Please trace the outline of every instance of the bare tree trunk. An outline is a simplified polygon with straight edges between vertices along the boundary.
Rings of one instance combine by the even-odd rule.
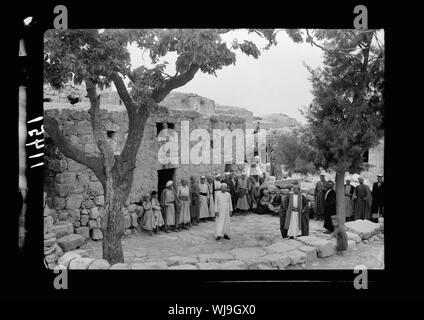
[[[336,181],[336,210],[337,214],[341,219],[344,224],[346,218],[345,207],[345,201],[344,184],[344,180],[345,172],[343,171],[338,171],[337,170],[335,179]]]

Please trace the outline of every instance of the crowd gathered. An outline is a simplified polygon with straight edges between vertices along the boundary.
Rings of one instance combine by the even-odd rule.
[[[316,183],[313,199],[309,199],[301,192],[300,185],[296,183],[282,190],[278,185],[274,188],[267,183],[269,178],[266,173],[259,175],[248,175],[243,172],[228,172],[214,176],[200,176],[200,180],[192,175],[189,180],[182,178],[179,185],[170,180],[159,196],[156,191],[143,196],[141,201],[137,203],[139,222],[143,229],[153,236],[159,232],[176,232],[198,226],[202,222],[215,221],[215,234],[216,240],[229,239],[230,215],[245,215],[249,213],[278,215],[280,219],[280,230],[283,238],[293,238],[309,235],[309,220],[313,219],[324,222],[325,233],[337,239],[338,252],[343,252],[347,247],[347,237],[343,223],[336,213],[336,195],[334,182],[325,178],[325,173],[321,173],[320,180]],[[360,219],[367,219],[377,223],[379,217],[384,217],[384,193],[382,176],[379,173],[371,191],[362,177],[357,178],[359,183],[356,187],[351,185],[351,180],[347,178],[344,186],[346,222]]]

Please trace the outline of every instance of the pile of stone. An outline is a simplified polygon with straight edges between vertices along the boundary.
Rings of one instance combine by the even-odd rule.
[[[369,239],[375,235],[379,234],[381,231],[381,227],[379,223],[375,223],[365,219],[365,220],[358,219],[358,220],[346,222],[345,224],[347,231],[357,234],[363,240]]]

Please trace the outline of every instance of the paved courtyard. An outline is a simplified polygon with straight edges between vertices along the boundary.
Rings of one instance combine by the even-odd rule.
[[[270,249],[277,249],[276,253],[280,253],[281,246],[286,246],[290,253],[300,248],[305,248],[304,244],[291,240],[282,240],[279,228],[279,216],[259,215],[251,213],[245,216],[232,216],[231,221],[231,240],[224,240],[216,241],[214,235],[214,222],[206,222],[190,229],[178,232],[162,233],[152,236],[144,232],[137,232],[122,238],[125,263],[132,265],[133,269],[150,263],[153,268],[163,268],[163,265],[179,265],[183,268],[189,264],[204,263],[203,268],[214,268],[213,263],[221,262],[230,262],[231,258],[225,257],[226,251],[236,255],[233,261],[248,261],[262,255],[263,249],[267,249],[265,253],[274,253]],[[360,264],[365,264],[368,268],[379,269],[384,268],[384,244],[383,235],[375,240],[365,244],[361,242],[357,243],[354,250],[349,250],[342,256],[333,255],[326,257],[308,259],[304,261],[290,264],[284,268],[289,269],[351,269]],[[102,255],[102,245],[100,241],[91,241],[83,247],[91,257],[100,259]],[[323,231],[322,222],[310,220],[310,235],[323,239],[328,237]],[[229,268],[237,268],[237,263],[230,264]],[[269,269],[274,269],[275,264],[269,264]],[[267,269],[267,267],[261,264],[262,268]],[[197,269],[202,267],[197,264]]]

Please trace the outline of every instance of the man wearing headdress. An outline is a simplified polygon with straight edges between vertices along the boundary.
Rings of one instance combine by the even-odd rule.
[[[352,181],[348,178],[347,177],[346,182],[344,187],[345,191],[345,213],[346,221],[348,221],[352,220],[353,216],[353,201],[352,199],[355,188],[350,184],[351,182]]]
[[[207,184],[209,192],[209,202],[208,200],[209,206],[209,220],[212,221],[215,219],[214,197],[213,186],[214,181],[211,175],[208,175],[207,178],[206,184]]]
[[[364,177],[358,177],[359,185],[356,186],[353,197],[354,199],[354,220],[360,219],[364,219],[371,220],[372,195],[369,187],[364,184]]]
[[[317,220],[322,220],[324,216],[324,197],[325,193],[324,191],[326,182],[325,177],[325,173],[321,171],[320,179],[321,180],[316,183],[315,192],[315,216]]]
[[[309,236],[309,222],[308,201],[306,197],[300,193],[300,189],[299,185],[293,185],[293,193],[289,194],[284,200],[282,204],[279,212],[280,220],[280,230],[283,238],[289,237],[290,238],[295,238],[299,236]]]
[[[209,202],[208,204],[209,198],[209,189],[206,183],[206,179],[205,176],[201,176],[200,180],[199,189],[199,220],[203,221],[207,218],[209,218]]]
[[[189,226],[190,228],[190,198],[189,194],[190,192],[187,183],[186,179],[182,178],[181,181],[181,185],[178,187],[177,192],[177,196],[179,200],[180,206],[180,213],[179,222],[183,229],[188,229]]]
[[[228,240],[230,239],[229,235],[230,227],[230,217],[233,209],[230,195],[227,191],[227,185],[223,182],[220,187],[221,190],[216,194],[215,201],[215,209],[216,213],[215,226],[215,237],[218,242],[222,237]]]
[[[169,180],[166,184],[166,188],[162,191],[160,199],[161,203],[161,207],[163,208],[163,212],[165,225],[165,232],[169,232],[169,229],[171,226],[173,231],[179,231],[179,228],[176,227],[177,223],[176,222],[176,197],[177,199],[175,192],[173,188],[173,181]]]
[[[378,219],[380,216],[384,217],[384,183],[382,179],[383,178],[382,174],[378,174],[377,176],[377,180],[378,181],[373,184],[372,193],[372,207],[373,221],[378,223]]]
[[[240,178],[238,179],[236,187],[238,197],[237,202],[237,209],[238,209],[242,212],[246,213],[249,209],[248,196],[249,187],[248,183],[248,179],[246,178],[246,174],[243,172]]]
[[[236,197],[236,190],[235,185],[230,172],[226,172],[225,175],[224,183],[228,184],[227,185],[227,189],[230,194],[233,206],[234,209],[234,201]]]
[[[324,228],[327,230],[323,233],[332,233],[334,230],[334,228],[331,217],[332,216],[336,215],[337,212],[336,207],[336,193],[334,189],[334,182],[330,180],[326,182],[326,183],[324,191]]]
[[[191,200],[190,206],[191,224],[196,225],[197,227],[199,220],[199,187],[194,176],[190,176],[190,202]]]

